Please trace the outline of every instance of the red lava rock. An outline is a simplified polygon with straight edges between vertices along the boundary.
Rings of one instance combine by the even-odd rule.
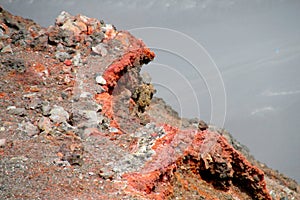
[[[111,92],[114,87],[116,86],[117,82],[121,77],[124,72],[132,67],[136,64],[137,65],[146,64],[155,58],[155,54],[147,48],[140,48],[140,49],[130,52],[124,55],[120,60],[115,62],[108,67],[105,71],[103,75],[103,77],[107,82],[106,86],[107,86],[109,92]],[[139,62],[137,63],[134,62]]]
[[[39,76],[49,76],[49,71],[43,64],[39,63],[33,63],[32,66],[33,67],[35,72],[38,73]]]
[[[225,191],[230,190],[232,184],[236,184],[249,193],[249,195],[256,199],[271,199],[264,180],[264,173],[259,169],[248,162],[241,154],[231,147],[223,137],[215,133],[206,131],[196,132],[194,130],[184,131],[179,131],[178,129],[165,125],[164,127],[167,133],[164,137],[157,140],[153,148],[158,153],[144,167],[140,173],[134,173],[126,174],[122,177],[128,180],[130,186],[145,193],[156,195],[156,188],[165,188],[156,199],[165,199],[173,191],[171,182],[174,177],[174,172],[183,165],[188,167],[191,172],[198,176],[199,179],[203,179],[210,182]],[[188,145],[180,151],[185,153],[179,154],[174,151],[181,143],[184,137]]]
[[[105,92],[104,92],[100,94],[96,94],[94,98],[95,98],[96,101],[100,104],[102,104],[102,113],[106,115],[105,116],[109,117],[107,118],[113,119],[112,101],[112,99],[113,98],[109,93]]]
[[[67,66],[71,66],[72,65],[72,61],[68,59],[67,58],[64,62],[65,65]]]
[[[8,95],[4,92],[1,92],[0,94],[0,98],[4,98]]]

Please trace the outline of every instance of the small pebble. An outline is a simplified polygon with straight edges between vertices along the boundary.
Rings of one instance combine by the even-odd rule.
[[[1,51],[1,53],[13,53],[13,51],[10,45],[8,45],[4,47],[3,48]]]
[[[107,55],[107,53],[108,53],[106,48],[101,42],[100,44],[96,45],[98,46],[92,47],[92,51],[97,54],[103,56],[103,57]]]
[[[120,131],[116,128],[114,127],[109,127],[109,132],[112,133],[116,133]]]
[[[105,85],[106,84],[106,80],[100,75],[96,77],[96,82],[101,85]]]
[[[87,173],[91,176],[96,175],[94,174],[96,173],[92,172]]]
[[[72,61],[68,59],[67,58],[64,62],[65,65],[67,66],[71,66],[72,65]]]
[[[0,147],[4,147],[6,143],[6,139],[0,139]]]

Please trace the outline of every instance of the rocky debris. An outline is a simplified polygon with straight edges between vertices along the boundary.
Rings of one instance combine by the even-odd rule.
[[[207,129],[208,129],[208,125],[202,120],[200,120],[198,124],[198,129],[202,131],[203,131]]]
[[[3,111],[0,120],[0,199],[56,199],[62,197],[69,199],[269,199],[299,199],[299,185],[295,182],[255,160],[244,146],[239,143],[225,130],[220,130],[197,119],[181,119],[176,112],[161,99],[153,97],[155,91],[148,74],[140,75],[141,67],[154,59],[155,54],[146,47],[144,43],[125,31],[117,31],[114,26],[82,15],[73,16],[63,11],[57,18],[55,24],[44,29],[32,21],[17,17],[0,8],[0,49],[10,46],[14,54],[1,52],[0,63],[0,107]]]
[[[26,115],[26,111],[25,108],[18,108],[14,106],[9,106],[8,108],[7,106],[7,111],[8,113],[13,115],[24,116]]]
[[[49,118],[55,123],[60,123],[67,122],[69,119],[69,113],[66,111],[65,111],[63,107],[59,106],[56,106],[56,105],[51,109],[50,113],[49,111],[50,116]]]
[[[22,122],[20,125],[19,129],[22,133],[31,137],[36,135],[39,134],[39,130],[37,126],[33,125],[31,122]]]
[[[53,124],[52,126],[52,124],[49,118],[45,117],[41,117],[39,120],[37,125],[41,132],[46,132],[44,133],[49,134],[51,132]]]
[[[5,146],[6,142],[6,139],[0,139],[0,146],[1,148]]]
[[[23,60],[19,59],[11,58],[7,58],[9,59],[4,59],[2,60],[1,58],[1,63],[3,67],[4,65],[4,70],[11,71],[15,71],[20,73],[24,73],[26,69],[26,67]]]
[[[42,103],[42,105],[41,109],[42,115],[46,116],[50,115],[51,107],[49,104],[49,102],[45,101]]]
[[[1,49],[1,53],[11,53],[12,55],[13,51],[10,45],[8,45],[6,46]]]
[[[107,53],[107,49],[106,46],[102,43],[98,44],[97,46],[93,47],[92,46],[92,50],[94,53],[104,57],[105,56],[106,56],[108,52]]]
[[[101,85],[105,85],[106,84],[106,80],[100,75],[99,74],[96,78],[96,82]]]

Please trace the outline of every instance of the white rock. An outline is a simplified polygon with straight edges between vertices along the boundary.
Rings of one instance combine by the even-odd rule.
[[[109,127],[109,132],[112,133],[116,133],[120,131],[116,128],[114,127]]]
[[[101,85],[105,85],[106,84],[106,80],[100,75],[96,77],[96,82]]]
[[[80,98],[91,98],[92,96],[92,94],[88,92],[83,92],[80,94]]]
[[[50,119],[55,123],[60,123],[65,122],[69,119],[69,115],[67,111],[65,111],[63,107],[59,106],[54,106],[54,107],[50,112]]]
[[[7,110],[11,110],[16,109],[16,106],[9,106],[8,105]]]
[[[3,47],[1,51],[1,53],[13,53],[13,51],[10,45],[6,45],[8,46]]]
[[[0,139],[0,147],[4,147],[6,143],[6,139]]]
[[[107,55],[107,53],[108,53],[106,48],[104,44],[101,43],[99,44],[94,47],[92,47],[92,51],[97,54],[103,56],[103,57]]]

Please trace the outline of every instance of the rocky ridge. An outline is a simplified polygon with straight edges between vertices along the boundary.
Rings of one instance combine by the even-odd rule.
[[[156,89],[140,75],[141,67],[154,59],[155,55],[145,44],[126,31],[118,31],[114,26],[98,20],[81,15],[73,16],[64,11],[56,18],[55,25],[44,28],[30,20],[15,16],[0,8],[0,105],[2,113],[0,120],[0,199],[56,199],[60,197],[67,199],[243,199],[300,199],[298,183],[258,162],[249,153],[246,148],[233,139],[228,132],[206,125],[203,121],[182,119],[161,99],[153,98]]]

